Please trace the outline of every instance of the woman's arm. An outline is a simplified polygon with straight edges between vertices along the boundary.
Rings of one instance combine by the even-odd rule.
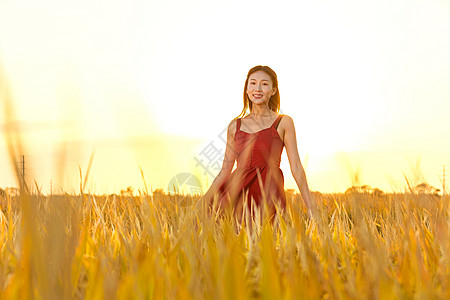
[[[228,177],[231,173],[232,169],[233,169],[236,158],[235,143],[234,136],[236,129],[236,120],[234,120],[228,125],[227,134],[227,142],[225,151],[224,158],[221,170],[216,177],[210,187],[206,193],[202,198],[207,201],[208,204],[212,202],[216,193],[217,193],[218,189]]]
[[[294,178],[301,193],[302,197],[309,212],[314,209],[312,200],[307,181],[305,172],[300,159],[298,152],[296,136],[295,128],[294,123],[291,117],[285,115],[283,119],[284,119],[284,142],[290,166],[291,171]]]

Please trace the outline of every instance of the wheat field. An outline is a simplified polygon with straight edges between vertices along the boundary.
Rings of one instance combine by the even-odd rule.
[[[450,251],[449,199],[425,194],[391,194],[379,196],[362,193],[315,195],[319,210],[313,218],[309,218],[299,195],[289,195],[287,209],[277,214],[273,222],[263,218],[254,222],[253,227],[238,222],[229,214],[219,216],[192,208],[200,197],[155,193],[151,195],[144,193],[137,197],[122,195],[101,196],[88,194],[47,196],[22,192],[20,196],[2,196],[0,215],[0,299],[348,299],[450,299],[449,269]]]

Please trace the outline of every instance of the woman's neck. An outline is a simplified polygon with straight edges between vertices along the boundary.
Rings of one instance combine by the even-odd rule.
[[[268,107],[269,106],[261,107],[254,105],[249,115],[250,116],[257,119],[265,117],[269,117],[275,115],[273,114],[277,114]]]

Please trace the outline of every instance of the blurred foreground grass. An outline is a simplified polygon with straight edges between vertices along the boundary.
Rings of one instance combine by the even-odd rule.
[[[159,194],[136,197],[127,196],[63,195],[50,197],[35,195],[8,196],[0,197],[0,299],[282,299],[450,299],[450,246],[449,199],[430,195],[397,194],[378,197],[366,194],[315,195],[320,209],[317,219],[309,220],[301,200],[296,196],[290,195],[286,212],[277,216],[273,225],[266,222],[251,232],[227,217],[216,219],[203,215],[191,206],[199,197]]]

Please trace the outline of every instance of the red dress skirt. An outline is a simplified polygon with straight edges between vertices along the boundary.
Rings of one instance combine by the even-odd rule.
[[[242,213],[242,209],[246,204],[250,212],[255,208],[265,204],[272,215],[276,212],[275,205],[277,202],[279,208],[284,209],[286,205],[286,198],[284,190],[284,178],[283,173],[280,167],[281,156],[284,145],[278,133],[277,128],[280,121],[283,115],[279,115],[272,125],[269,127],[254,133],[248,133],[240,130],[241,119],[237,119],[237,125],[235,135],[235,149],[237,156],[237,167],[228,177],[219,188],[218,193],[219,193],[218,202],[221,207],[229,207],[234,208],[235,213]]]

